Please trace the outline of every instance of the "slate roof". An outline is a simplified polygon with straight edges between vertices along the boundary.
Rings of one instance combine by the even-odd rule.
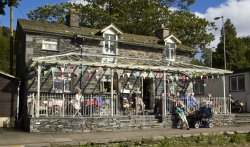
[[[175,62],[163,60],[147,59],[133,58],[127,57],[113,56],[101,55],[87,54],[83,54],[72,52],[71,53],[67,53],[65,54],[48,56],[38,57],[34,57],[32,58],[33,64],[31,65],[35,66],[37,62],[38,63],[43,64],[60,64],[69,65],[67,64],[76,65],[84,65],[89,66],[104,67],[108,67],[126,69],[150,69],[154,71],[164,71],[162,70],[173,72],[179,71],[182,72],[195,72],[204,74],[208,75],[219,74],[229,74],[233,72],[231,71],[201,66],[185,63],[179,62],[173,61]],[[110,62],[102,62],[103,58],[110,59],[114,59]]]
[[[102,30],[98,29],[83,27],[70,27],[64,24],[50,23],[32,20],[30,20],[18,19],[18,25],[22,30],[26,31],[39,32],[43,32],[56,34],[71,35],[81,35],[87,38],[89,38],[103,40],[102,36],[97,34]],[[120,36],[119,41],[119,42],[137,45],[158,48],[164,48],[164,46],[165,45],[158,43],[162,41],[158,38],[153,36],[135,35],[137,34],[122,33],[124,34]],[[184,45],[178,44],[178,45],[177,49],[182,51],[195,52],[195,49]]]

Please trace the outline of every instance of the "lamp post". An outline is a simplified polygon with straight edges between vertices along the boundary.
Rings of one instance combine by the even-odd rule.
[[[215,17],[214,20],[222,19],[223,35],[223,41],[224,55],[224,68],[226,71],[226,57],[225,44],[225,31],[224,18],[223,16],[219,17]]]
[[[226,59],[225,44],[225,32],[224,17],[222,16],[220,17],[215,17],[214,20],[217,20],[221,18],[222,20],[223,34],[223,43],[224,45],[223,44],[224,52],[224,67],[226,71]],[[225,84],[225,76],[224,74],[222,78],[223,84],[223,88],[224,102],[224,114],[226,114],[226,99]]]

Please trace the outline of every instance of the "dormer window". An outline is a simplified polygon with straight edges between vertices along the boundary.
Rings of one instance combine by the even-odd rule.
[[[112,24],[108,26],[102,30],[101,29],[101,33],[103,33],[104,42],[103,43],[103,54],[116,55],[118,54],[118,48],[117,50],[118,46],[117,44],[118,40],[118,35],[122,35],[123,34],[117,27]]]
[[[166,46],[166,60],[170,60],[173,61],[175,60],[175,43],[168,43],[167,41]]]
[[[111,54],[115,55],[116,54],[117,42],[117,36],[114,34],[104,34],[104,37],[105,41],[104,39],[105,44],[104,49],[104,54]]]
[[[164,40],[166,48],[164,51],[164,52],[166,59],[167,60],[171,61],[175,61],[176,55],[176,50],[177,44],[181,44],[181,40],[180,42],[174,35],[169,35],[171,36],[166,37]]]

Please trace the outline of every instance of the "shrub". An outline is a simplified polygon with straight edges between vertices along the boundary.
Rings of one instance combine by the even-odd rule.
[[[229,137],[231,137],[230,142],[238,144],[245,144],[246,142],[246,135],[240,134],[236,134],[231,136]]]

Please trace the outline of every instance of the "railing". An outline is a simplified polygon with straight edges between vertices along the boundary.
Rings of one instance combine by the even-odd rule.
[[[192,109],[192,111],[197,110],[203,106],[205,105],[210,108],[213,114],[229,114],[231,113],[231,109],[230,98],[226,97],[224,100],[224,97],[213,97],[209,99],[206,97],[196,97],[196,101],[194,102],[189,99],[184,99],[182,100],[184,103],[187,109]],[[174,113],[174,108],[177,104],[177,101],[179,100],[176,100],[170,97],[167,97],[166,100],[166,112],[169,113]]]
[[[28,96],[28,100],[27,102],[29,115],[39,117],[43,117],[41,116],[48,117],[54,116],[67,117],[99,117],[112,116],[112,109],[113,111],[113,115],[144,115],[143,111],[136,107],[134,109],[130,106],[131,109],[124,108],[124,106],[120,104],[117,95],[113,95],[113,105],[112,103],[110,94],[97,95],[87,94],[83,95],[83,98],[78,102],[75,101],[75,94],[53,94],[41,94],[38,102],[36,94],[32,94]],[[224,97],[212,97],[209,101],[207,97],[196,97],[196,102],[192,104],[192,110],[198,110],[201,106],[206,105],[211,108],[213,114],[231,114],[230,103],[230,99],[228,98],[224,99]],[[167,96],[166,100],[165,113],[173,113],[174,108],[177,104],[177,100]],[[161,100],[156,101],[154,109],[156,114],[162,114],[162,105],[164,109],[164,107]],[[191,107],[189,99],[183,99],[184,103],[187,107],[189,110]],[[113,109],[110,108],[113,106]]]
[[[97,116],[95,117],[111,116],[112,112],[111,111],[111,95],[109,94],[95,95],[89,94],[83,95],[82,99],[80,101],[76,101],[75,99],[75,95],[71,94],[40,94],[39,102],[36,98],[36,94],[32,94],[28,96],[28,103],[27,101],[29,116],[30,114],[33,118],[35,116],[39,117],[43,116],[47,117],[51,116],[70,117],[87,117],[85,116],[93,117]],[[115,94],[113,100],[113,109],[115,113],[116,103],[117,99]]]

